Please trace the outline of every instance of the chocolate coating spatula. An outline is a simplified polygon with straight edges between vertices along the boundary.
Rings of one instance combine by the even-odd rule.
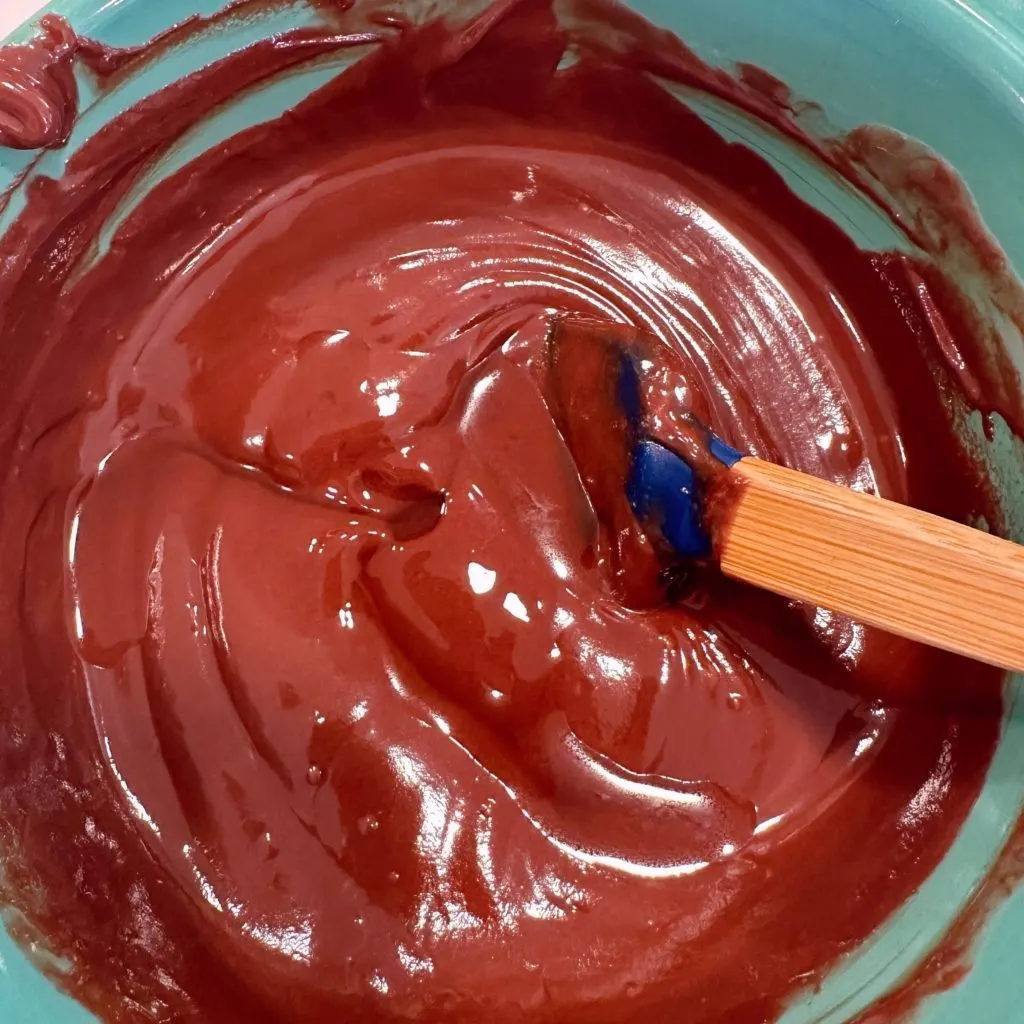
[[[1024,671],[1024,547],[979,530],[736,452],[695,422],[680,444],[649,436],[639,381],[635,334],[614,325],[568,318],[554,322],[549,352],[555,393],[559,395],[565,359],[585,365],[585,388],[561,389],[558,404],[573,436],[588,438],[588,444],[570,446],[577,461],[598,458],[623,468],[622,485],[639,522],[681,559],[714,559],[724,574],[789,598],[825,608],[891,633],[1010,670]],[[603,392],[614,397],[604,408],[593,400]]]

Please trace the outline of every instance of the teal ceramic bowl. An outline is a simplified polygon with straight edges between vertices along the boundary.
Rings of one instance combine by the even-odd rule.
[[[823,103],[829,121],[839,129],[866,123],[884,123],[922,140],[953,163],[972,189],[983,215],[1019,271],[1024,272],[1024,22],[1022,0],[678,0],[633,0],[633,6],[652,20],[678,33],[704,58],[716,63],[747,61],[765,68],[791,85],[797,93]],[[947,858],[911,901],[877,934],[838,965],[821,989],[798,998],[783,1017],[784,1024],[849,1021],[894,987],[934,950],[988,873],[1020,816],[1024,793],[1024,708],[1016,701],[1019,680],[1010,680],[1003,739],[980,799]],[[922,1024],[1024,1021],[1024,973],[1020,969],[1020,936],[1024,934],[1024,889],[1007,898],[986,920],[973,955],[974,969],[959,986],[925,1000],[917,1012]],[[310,18],[298,4],[285,13],[237,26],[167,56],[97,102],[83,82],[85,112],[66,151],[44,157],[37,173],[59,174],[65,156],[110,118],[145,95],[224,52]],[[724,133],[745,138],[773,158],[796,190],[839,221],[854,238],[868,247],[900,244],[887,223],[818,168],[722,108],[710,104],[701,112]],[[56,0],[48,10],[67,16],[79,31],[119,46],[138,43],[192,14],[215,12],[224,0]],[[86,1024],[91,1018],[40,975],[0,927],[0,1024]],[[322,65],[305,75],[293,76],[224,112],[175,154],[176,164],[246,124],[273,117],[337,70]],[[1024,453],[1003,429],[992,446],[992,474],[1005,498],[1008,520],[1019,541],[1024,541]],[[24,154],[0,154],[0,186],[8,186],[28,163]]]

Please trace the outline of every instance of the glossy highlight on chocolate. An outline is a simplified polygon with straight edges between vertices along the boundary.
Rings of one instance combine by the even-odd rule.
[[[710,570],[678,580],[633,520],[624,494],[582,478],[555,415],[546,346],[554,317],[570,312],[633,325],[663,346],[646,397],[658,429],[690,410],[739,449],[964,521],[1001,522],[977,461],[955,432],[949,403],[964,392],[943,353],[979,351],[953,292],[926,255],[861,252],[832,222],[797,198],[761,156],[723,139],[649,72],[724,96],[770,119],[771,96],[702,65],[677,41],[612,3],[501,0],[468,17],[432,4],[322,3],[325,23],[243,49],[142,102],[73,154],[64,178],[38,181],[0,245],[4,354],[0,432],[0,848],[20,934],[42,938],[62,963],[59,982],[104,1020],[622,1022],[764,1022],[888,918],[941,860],[978,794],[999,734],[1001,674],[727,582]],[[184,134],[243,91],[305,61],[360,47],[371,51],[283,118],[239,133],[135,198],[132,190]],[[971,378],[1012,422],[1020,401],[990,362]],[[108,247],[95,245],[109,219],[127,209]]]

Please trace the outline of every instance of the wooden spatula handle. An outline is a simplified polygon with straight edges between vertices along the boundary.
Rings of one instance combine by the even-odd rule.
[[[734,510],[718,542],[721,567],[727,575],[798,600],[814,604],[887,631],[1012,670],[1024,671],[1024,548],[978,530],[752,458],[744,458],[732,471],[743,478]]]

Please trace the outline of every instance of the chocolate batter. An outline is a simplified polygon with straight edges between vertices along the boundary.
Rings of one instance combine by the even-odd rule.
[[[60,983],[106,1021],[215,1021],[764,1022],[899,908],[943,857],[979,791],[1000,730],[1000,674],[702,574],[665,596],[663,567],[639,530],[628,543],[579,476],[550,409],[545,342],[554,315],[567,312],[621,321],[654,336],[687,371],[672,397],[740,449],[957,519],[1001,519],[952,423],[968,366],[982,396],[1011,393],[977,352],[959,300],[926,258],[861,252],[750,150],[728,144],[646,71],[717,92],[790,126],[766,77],[735,81],[701,66],[678,42],[612,5],[505,0],[444,22],[435,4],[321,3],[327,24],[254,45],[144,101],[88,142],[59,181],[39,180],[0,246],[3,370],[0,389],[0,840],[20,934],[45,939]],[[304,61],[357,47],[370,51],[295,111],[217,146],[157,186],[146,175],[182,136],[238,93]],[[67,134],[65,108],[20,139],[46,146]]]

